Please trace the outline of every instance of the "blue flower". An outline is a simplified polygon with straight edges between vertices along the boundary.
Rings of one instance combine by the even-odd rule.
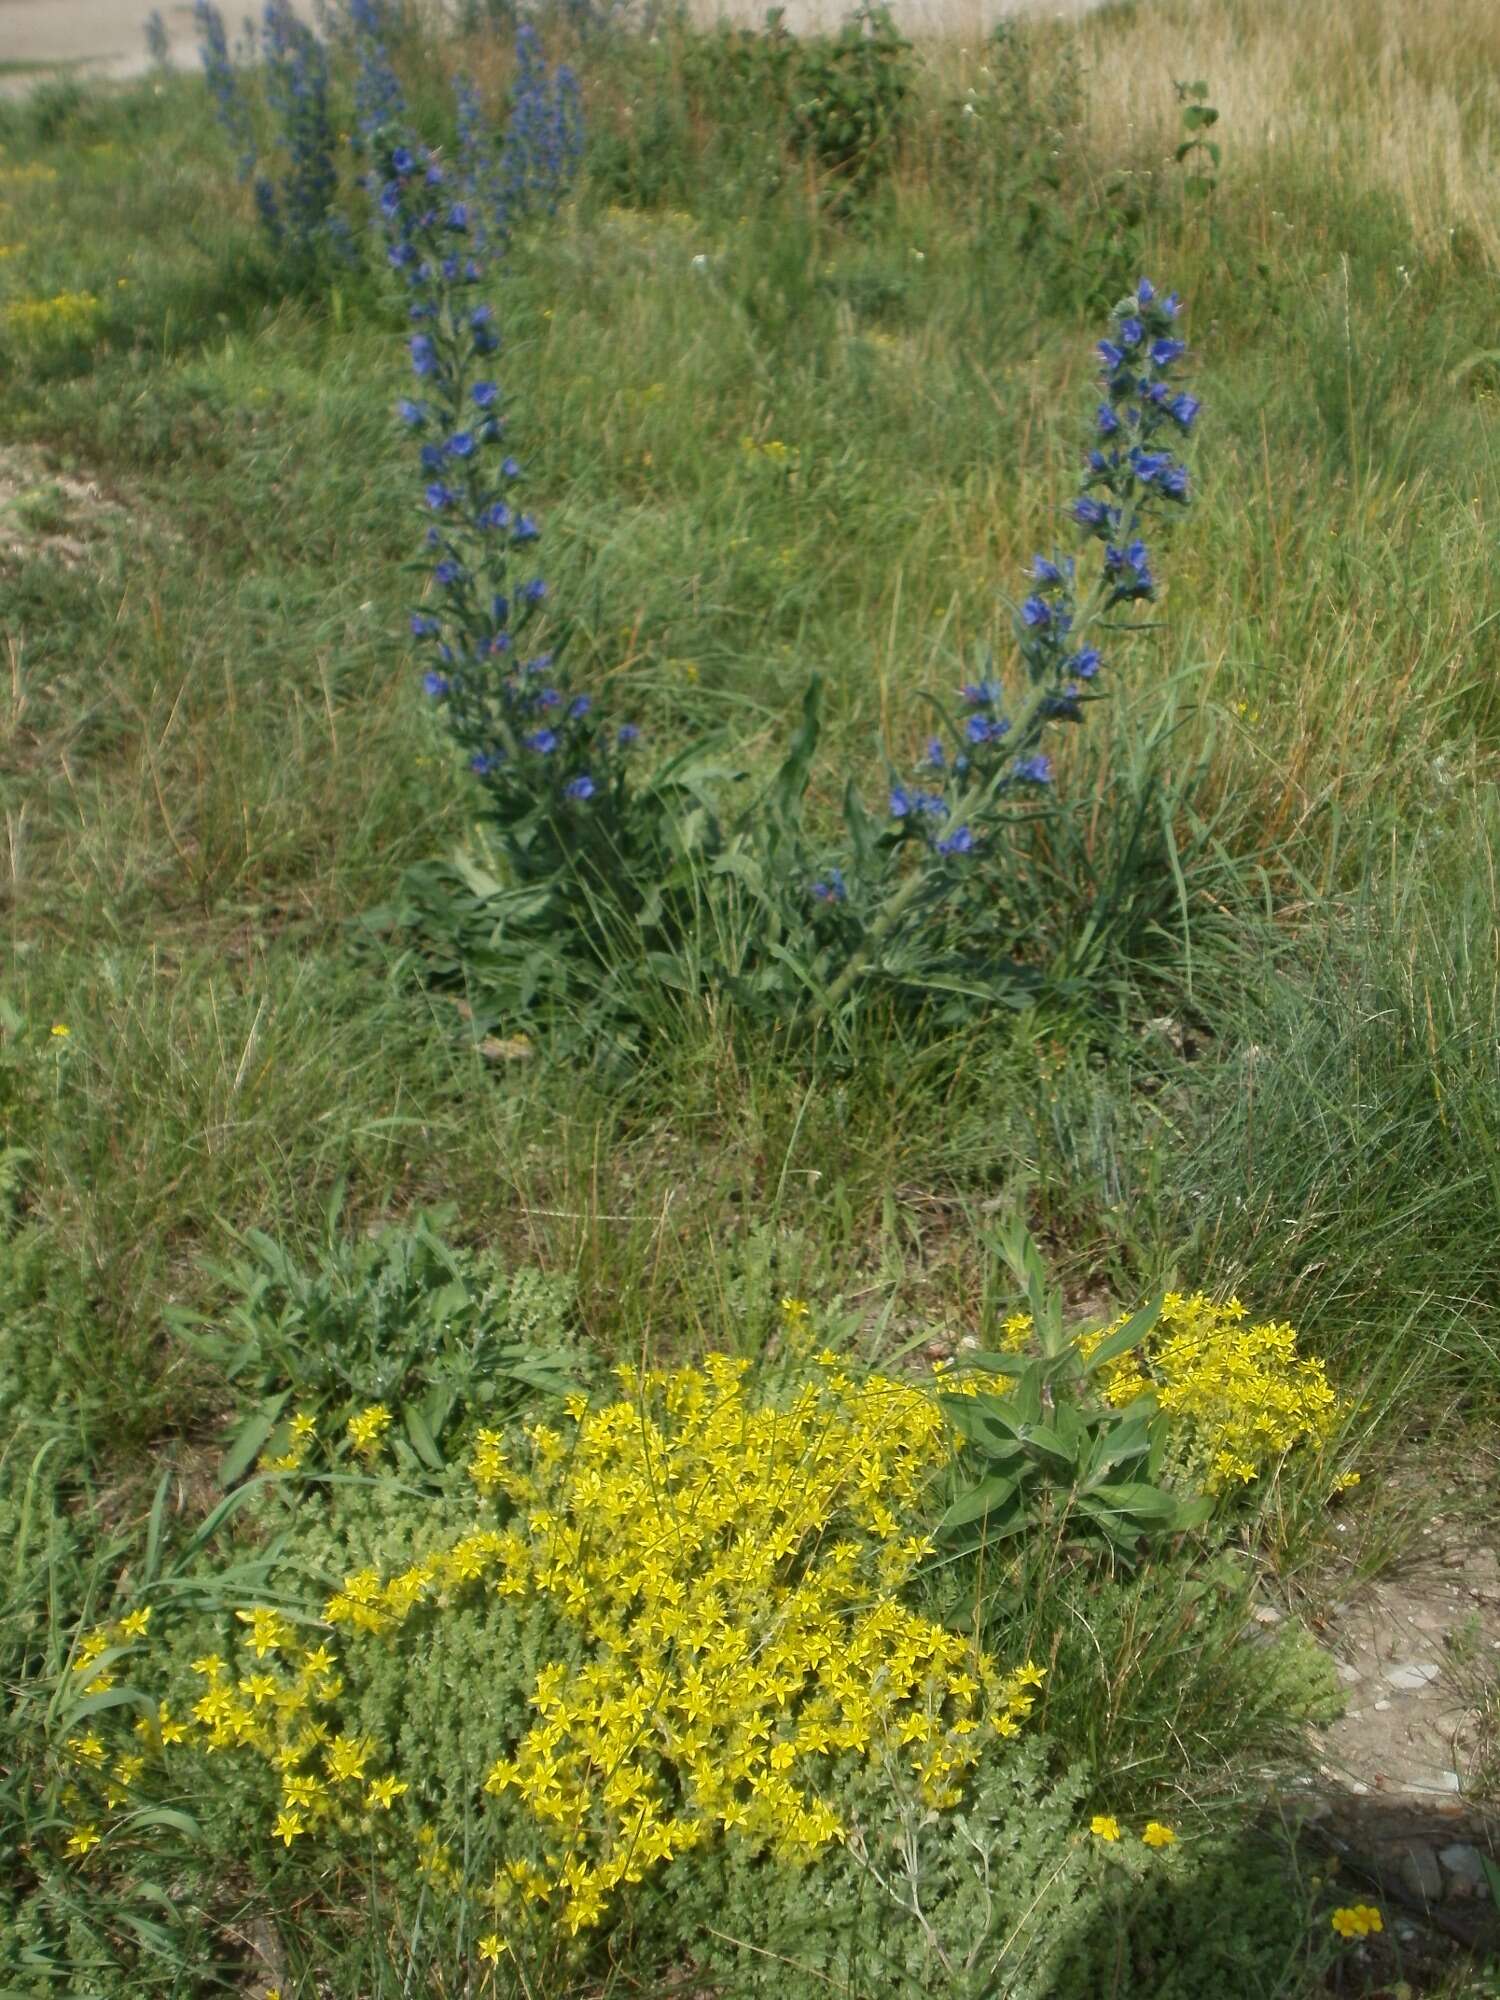
[[[940,794],[930,793],[920,793],[915,796],[915,804],[918,811],[925,816],[938,819],[946,819],[949,810],[948,803]]]
[[[1174,420],[1184,432],[1190,430],[1199,412],[1201,405],[1198,399],[1189,394],[1183,393],[1175,397],[1170,405],[1170,412]]]
[[[1034,754],[1016,760],[1013,771],[1016,780],[1045,785],[1052,781],[1051,758],[1044,754]]]
[[[1066,663],[1066,670],[1075,675],[1078,679],[1087,681],[1096,675],[1101,665],[1101,657],[1097,649],[1089,647],[1081,650],[1070,658]]]
[[[507,457],[502,461],[501,472],[508,479],[514,479],[520,476],[521,468],[518,462],[512,457]]]
[[[529,579],[522,587],[520,594],[528,603],[535,604],[540,602],[547,596],[547,585],[541,578]]]
[[[1153,342],[1150,350],[1151,360],[1159,368],[1164,368],[1170,365],[1186,352],[1186,342],[1173,337],[1162,337]]]
[[[495,501],[482,510],[479,518],[481,526],[488,530],[504,530],[510,526],[512,518],[511,510],[504,502]]]
[[[551,687],[542,690],[534,696],[536,706],[545,711],[555,708],[560,705],[561,695],[558,689]],[[528,670],[534,672],[538,670],[538,662],[531,662]]]
[[[1173,465],[1159,480],[1160,489],[1170,498],[1179,502],[1186,502],[1189,497],[1189,475],[1184,467]]]
[[[490,381],[482,381],[474,385],[471,392],[473,403],[482,410],[489,410],[496,402],[499,392],[497,384]]]
[[[1145,330],[1140,320],[1133,315],[1120,321],[1119,326],[1120,341],[1127,350],[1139,345],[1143,339]]]
[[[447,676],[430,669],[423,677],[423,688],[427,695],[434,699],[440,699],[448,693],[450,684]]]
[[[1096,414],[1097,427],[1101,436],[1111,436],[1120,429],[1120,420],[1117,414],[1109,404],[1100,405]]]
[[[987,680],[976,684],[965,684],[961,690],[962,698],[973,707],[988,707],[996,705],[1000,698],[1002,691],[998,682]]]
[[[420,462],[424,470],[431,472],[441,472],[446,462],[446,456],[442,447],[436,444],[428,443],[421,447]]]
[[[571,703],[568,710],[568,719],[577,720],[581,719],[589,713],[593,705],[591,696],[585,694],[579,694]]]
[[[405,175],[411,172],[415,164],[414,158],[409,149],[404,146],[397,146],[391,157],[391,163],[393,168],[398,175]]]
[[[399,269],[411,264],[415,257],[415,252],[410,244],[398,243],[389,248],[387,252],[388,262],[392,268]]]
[[[426,501],[429,508],[434,511],[442,511],[454,503],[457,497],[445,484],[439,481],[429,485],[426,490]]]
[[[445,220],[445,227],[454,232],[466,232],[469,225],[469,213],[467,205],[461,201],[451,207]]]
[[[482,777],[491,773],[499,760],[496,754],[480,752],[472,756],[469,761],[469,769],[476,775]]]
[[[533,517],[523,513],[516,522],[513,531],[513,541],[519,545],[537,540],[540,535],[540,529]]]
[[[571,800],[586,801],[594,795],[596,788],[594,780],[588,774],[581,774],[570,780],[564,789],[564,795]]]
[[[1072,515],[1078,523],[1091,531],[1103,531],[1109,525],[1111,510],[1105,502],[1091,496],[1080,496],[1073,504]]]
[[[1113,373],[1120,369],[1125,359],[1124,351],[1112,341],[1106,339],[1100,341],[1097,345],[1096,351],[1107,372]]]
[[[525,747],[541,755],[547,755],[557,747],[558,737],[552,729],[542,729],[523,739]]]
[[[1032,571],[1032,578],[1042,588],[1054,588],[1061,587],[1067,579],[1067,571],[1071,569],[1071,564],[1061,567],[1053,560],[1038,555],[1033,558]]]
[[[929,768],[940,771],[946,769],[946,754],[942,741],[934,736],[927,741],[925,762]]]
[[[969,827],[965,824],[956,829],[944,839],[936,843],[936,852],[945,856],[970,853],[975,843]]]
[[[905,818],[914,810],[914,801],[904,788],[898,785],[892,788],[889,797],[889,811],[893,818]]]
[[[1136,292],[1136,298],[1139,305],[1143,307],[1148,306],[1155,297],[1155,286],[1149,279],[1143,277],[1139,281]]]
[[[827,877],[812,884],[810,894],[824,902],[842,902],[846,900],[847,891],[842,871],[836,867],[829,869]]]
[[[1114,580],[1112,595],[1115,602],[1152,595],[1154,584],[1150,573],[1148,553],[1143,542],[1138,539],[1133,541],[1123,551],[1114,545],[1106,546],[1104,558],[1104,571]]]
[[[618,744],[622,747],[627,747],[637,742],[640,737],[640,730],[638,726],[632,723],[625,723],[618,728],[616,739]]]
[[[409,426],[417,427],[425,423],[427,414],[425,405],[409,399],[401,399],[397,405],[397,413],[401,420]]]
[[[413,614],[410,620],[410,629],[413,636],[419,638],[432,637],[437,635],[440,629],[439,621],[435,618],[424,614]]]
[[[449,455],[456,458],[465,459],[471,456],[476,448],[476,441],[472,432],[461,431],[454,434],[448,441],[446,448]]]
[[[436,565],[433,573],[436,581],[444,587],[450,587],[460,580],[463,573],[461,564],[450,558],[445,558]]]
[[[1023,601],[1020,613],[1022,622],[1028,629],[1044,629],[1053,622],[1053,608],[1046,600],[1033,594]]]
[[[434,374],[437,364],[436,353],[432,339],[428,335],[419,334],[412,337],[409,344],[412,363],[415,372],[420,378]]]
[[[1153,453],[1136,446],[1129,454],[1129,461],[1137,478],[1145,484],[1157,482],[1170,469],[1172,462],[1170,453]]]
[[[1011,725],[1008,719],[973,715],[968,719],[965,732],[969,742],[977,746],[1001,740],[1009,733]]]

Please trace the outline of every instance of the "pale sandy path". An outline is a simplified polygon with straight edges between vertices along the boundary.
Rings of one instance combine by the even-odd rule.
[[[153,0],[0,0],[0,91],[26,90],[37,79],[28,66],[53,66],[85,75],[127,77],[147,69],[143,25]],[[896,17],[906,32],[979,35],[1000,16],[1022,13],[1075,16],[1086,10],[1093,0],[893,0]],[[197,64],[190,0],[158,0],[171,42],[173,60],[184,67]],[[836,23],[847,11],[849,0],[785,0],[788,25],[796,31]],[[722,8],[713,0],[692,0],[694,14],[710,21],[722,12],[752,25],[764,19],[766,0],[727,0]],[[220,0],[233,36],[253,0]],[[27,64],[29,73],[4,73],[11,64]],[[300,0],[299,11],[311,10]]]

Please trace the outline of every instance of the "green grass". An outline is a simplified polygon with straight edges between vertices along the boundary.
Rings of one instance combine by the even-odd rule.
[[[1341,159],[1235,132],[1211,214],[1096,105],[1069,134],[1054,219],[1069,248],[1043,263],[1008,223],[1018,168],[998,149],[983,178],[944,167],[936,134],[954,51],[937,50],[910,158],[857,224],[829,219],[794,172],[767,192],[763,148],[671,39],[585,47],[597,147],[574,202],[519,245],[503,277],[504,375],[558,600],[576,621],[571,668],[671,744],[719,728],[756,769],[775,758],[813,669],[830,693],[818,806],[924,736],[922,701],[1009,644],[1008,593],[1068,492],[1109,241],[1111,175],[1156,175],[1128,255],[1187,294],[1206,408],[1199,502],[1164,557],[1165,613],[1061,761],[1076,815],[1036,857],[1053,875],[1058,936],[1106,892],[1121,905],[1090,994],[935,1038],[874,1021],[838,1059],[793,1059],[707,1005],[662,1006],[662,1033],[624,1076],[578,1058],[486,1063],[455,1006],[353,928],[412,864],[469,838],[477,802],[421,701],[402,636],[417,534],[411,469],[388,412],[401,383],[399,323],[366,278],[287,293],[192,80],[108,95],[62,86],[0,111],[0,301],[93,293],[91,331],[23,343],[0,328],[0,476],[24,492],[0,517],[0,806],[4,806],[0,1136],[14,1237],[4,1254],[8,1408],[0,1487],[20,1522],[2,1658],[15,1713],[1,1762],[18,1797],[48,1661],[138,1552],[161,1463],[186,1533],[234,1398],[169,1329],[168,1307],[213,1310],[212,1263],[250,1226],[310,1249],[336,1183],[349,1230],[451,1200],[464,1237],[573,1280],[588,1346],[601,1358],[765,1350],[787,1291],[845,1311],[869,1360],[974,1326],[993,1294],[984,1215],[1024,1206],[1075,1300],[1136,1297],[1170,1274],[1294,1321],[1354,1399],[1350,1446],[1369,1470],[1343,1514],[1369,1563],[1392,1554],[1379,1492],[1414,1448],[1493,1452],[1500,1371],[1500,973],[1496,945],[1500,445],[1491,263]],[[1145,1583],[1095,1603],[1078,1577],[1039,1570],[1009,1643],[1068,1633],[1049,1731],[1117,1800],[1234,1813],[1288,1732],[1244,1697],[1239,1613],[1174,1624]],[[1342,1574],[1320,1485],[1287,1474],[1252,1531],[1256,1556],[1314,1595]],[[1164,717],[1174,841],[1132,856],[1121,839]],[[1097,76],[1151,31],[1148,8],[1113,8],[1088,32]],[[109,508],[69,499],[60,479],[95,481]],[[793,447],[787,467],[745,450],[745,438]],[[664,104],[654,138],[623,113]]]

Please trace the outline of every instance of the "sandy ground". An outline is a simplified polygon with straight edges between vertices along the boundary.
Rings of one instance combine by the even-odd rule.
[[[147,69],[143,24],[153,0],[0,0],[0,92],[23,91],[52,67],[95,76],[128,77]],[[1002,15],[1031,12],[1072,16],[1084,11],[1092,0],[893,0],[893,10],[906,33],[941,32],[978,36]],[[185,67],[197,62],[190,0],[157,0],[170,37],[173,61]],[[849,0],[785,0],[788,25],[798,31],[836,23],[848,10]],[[692,0],[693,14],[710,20],[723,13],[753,25],[763,20],[767,0]],[[242,0],[231,0],[222,7],[234,35],[246,7]]]

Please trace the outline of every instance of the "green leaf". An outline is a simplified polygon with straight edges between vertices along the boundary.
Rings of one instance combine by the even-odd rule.
[[[983,1350],[974,1350],[963,1353],[963,1366],[1019,1378],[1030,1364],[1030,1358],[1022,1354]],[[925,1344],[925,1338],[918,1340],[917,1345]]]
[[[822,676],[814,675],[810,680],[804,697],[802,721],[772,786],[771,801],[780,828],[792,827],[798,819],[821,729],[820,715],[822,687]]]
[[[1024,1426],[1022,1432],[1022,1442],[1035,1454],[1039,1455],[1070,1476],[1074,1473],[1077,1463],[1076,1450],[1062,1441],[1050,1425],[1037,1423]]]
[[[937,1531],[940,1536],[946,1536],[958,1529],[988,1518],[1010,1502],[1016,1494],[1018,1481],[1012,1476],[993,1476],[985,1479],[953,1503],[940,1520]]]
[[[444,1470],[445,1462],[434,1436],[419,1407],[414,1402],[403,1405],[403,1419],[407,1435],[418,1457],[433,1471]]]
[[[260,1409],[251,1413],[238,1428],[220,1463],[218,1475],[220,1486],[226,1488],[236,1485],[254,1465],[274,1432],[282,1412],[292,1393],[289,1389],[272,1398]]]
[[[1140,1308],[1120,1327],[1103,1338],[1088,1357],[1087,1368],[1092,1373],[1108,1365],[1138,1345],[1150,1332],[1158,1320],[1166,1294],[1160,1293]]]

